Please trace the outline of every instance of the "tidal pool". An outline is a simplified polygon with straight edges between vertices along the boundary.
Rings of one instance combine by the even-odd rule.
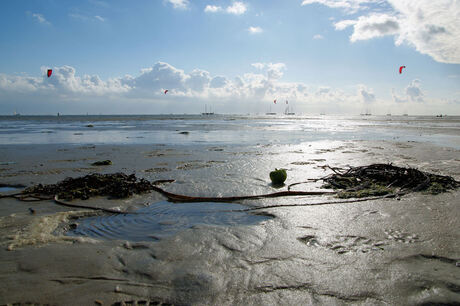
[[[0,184],[0,191],[1,193],[6,192],[16,191],[25,187],[26,186],[20,185],[14,185],[4,184]]]
[[[133,214],[108,215],[78,219],[76,223],[76,227],[68,231],[65,235],[76,236],[84,236],[101,239],[110,240],[149,241],[154,241],[192,227],[198,225],[238,226],[243,225],[253,225],[272,218],[271,216],[245,212],[240,210],[248,208],[244,205],[229,203],[201,202],[197,203],[173,203],[166,201],[154,203],[147,207],[140,209]]]

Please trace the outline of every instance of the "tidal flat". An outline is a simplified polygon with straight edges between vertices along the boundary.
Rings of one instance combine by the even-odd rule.
[[[195,210],[186,203],[170,203],[160,193],[152,192],[121,199],[93,198],[71,202],[132,212],[154,210],[151,216],[158,226],[150,236],[131,237],[145,220],[119,219],[101,222],[97,234],[92,235],[90,226],[79,233],[77,229],[89,218],[111,217],[105,213],[59,206],[51,200],[26,202],[11,198],[0,198],[0,304],[31,303],[58,305],[116,305],[121,302],[156,303],[184,305],[406,305],[454,304],[460,302],[460,189],[435,195],[418,192],[399,197],[359,202],[259,209],[255,215],[230,217],[233,210],[283,204],[310,204],[338,200],[332,195],[271,198],[214,204],[209,215],[201,207]],[[270,184],[269,172],[275,168],[287,169],[287,184],[323,177],[332,172],[328,167],[343,167],[382,163],[415,168],[460,179],[460,150],[456,147],[420,141],[393,139],[357,139],[317,140],[299,143],[267,142],[239,145],[215,142],[176,144],[164,143],[96,144],[0,144],[0,183],[12,187],[1,194],[19,192],[22,186],[55,183],[69,177],[77,177],[92,173],[110,173],[121,172],[150,180],[175,180],[161,187],[171,192],[194,196],[229,196],[262,194],[285,190],[286,186],[276,188]],[[297,190],[323,190],[320,181],[293,186]],[[112,164],[97,166],[92,163],[109,159]]]

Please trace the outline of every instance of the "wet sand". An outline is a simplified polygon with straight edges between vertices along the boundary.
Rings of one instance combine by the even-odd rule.
[[[172,236],[150,241],[103,240],[63,235],[76,218],[95,213],[58,206],[51,201],[23,202],[8,198],[0,199],[0,304],[24,303],[29,302],[57,305],[111,305],[120,301],[158,302],[182,305],[302,305],[315,304],[338,305],[344,304],[369,305],[420,305],[434,303],[460,303],[460,190],[437,195],[414,193],[398,199],[383,199],[356,203],[315,206],[270,208],[260,211],[275,216],[255,225],[230,226],[196,225]],[[280,191],[270,186],[268,173],[276,167],[288,169],[288,184],[324,176],[329,173],[323,166],[356,166],[379,162],[390,162],[460,179],[460,150],[415,142],[367,141],[319,141],[301,145],[211,146],[129,145],[1,145],[0,183],[29,185],[55,183],[69,176],[75,177],[94,172],[111,173],[119,171],[149,179],[176,179],[174,183],[164,186],[168,191],[195,196],[223,196],[256,194]],[[122,200],[90,199],[85,204],[134,211],[149,204],[165,200],[160,194],[152,193]],[[332,199],[324,196],[268,199],[240,202],[251,207],[278,204],[313,203]],[[90,166],[94,161],[112,159],[111,166]],[[297,185],[295,190],[313,190],[320,185]]]

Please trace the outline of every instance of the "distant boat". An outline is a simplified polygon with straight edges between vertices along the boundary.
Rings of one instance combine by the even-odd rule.
[[[387,113],[386,116],[391,116],[391,113]]]
[[[285,110],[284,114],[287,115],[295,115],[295,112],[292,111],[292,105],[290,109],[288,105],[287,108]],[[287,100],[286,103],[287,105]]]
[[[404,113],[403,116],[408,116],[408,114],[406,113]]]
[[[372,115],[369,110],[366,110],[365,113],[362,113],[359,115],[364,116],[371,116]]]
[[[278,113],[272,112],[271,111],[271,103],[270,105],[269,112],[266,113],[266,115],[275,115]]]
[[[15,111],[14,110],[13,116],[20,116],[20,113],[18,113]]]
[[[214,112],[208,112],[207,109],[207,105],[205,105],[205,112],[201,113],[201,114],[206,116],[213,115],[214,115]]]

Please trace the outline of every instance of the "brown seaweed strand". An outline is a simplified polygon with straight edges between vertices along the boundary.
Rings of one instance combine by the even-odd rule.
[[[56,194],[54,197],[55,204],[56,203],[63,206],[75,208],[89,209],[93,210],[97,210],[115,214],[138,214],[135,212],[120,211],[118,210],[105,208],[99,207],[88,206],[86,205],[72,204],[59,200],[58,196]]]
[[[201,197],[189,196],[171,193],[164,190],[154,185],[152,189],[166,196],[170,200],[176,202],[229,202],[233,201],[254,199],[267,198],[279,197],[288,196],[294,196],[317,195],[324,195],[335,194],[338,192],[331,192],[309,191],[285,191],[267,194],[244,196],[220,197]]]
[[[406,193],[392,193],[394,194],[389,194],[381,196],[361,198],[352,200],[330,201],[320,202],[314,203],[292,204],[284,204],[265,206],[255,207],[246,209],[238,210],[232,210],[235,211],[239,211],[243,212],[248,211],[252,211],[264,209],[274,208],[291,207],[314,206],[338,204],[350,203],[361,202],[386,198],[391,198],[404,195]]]

